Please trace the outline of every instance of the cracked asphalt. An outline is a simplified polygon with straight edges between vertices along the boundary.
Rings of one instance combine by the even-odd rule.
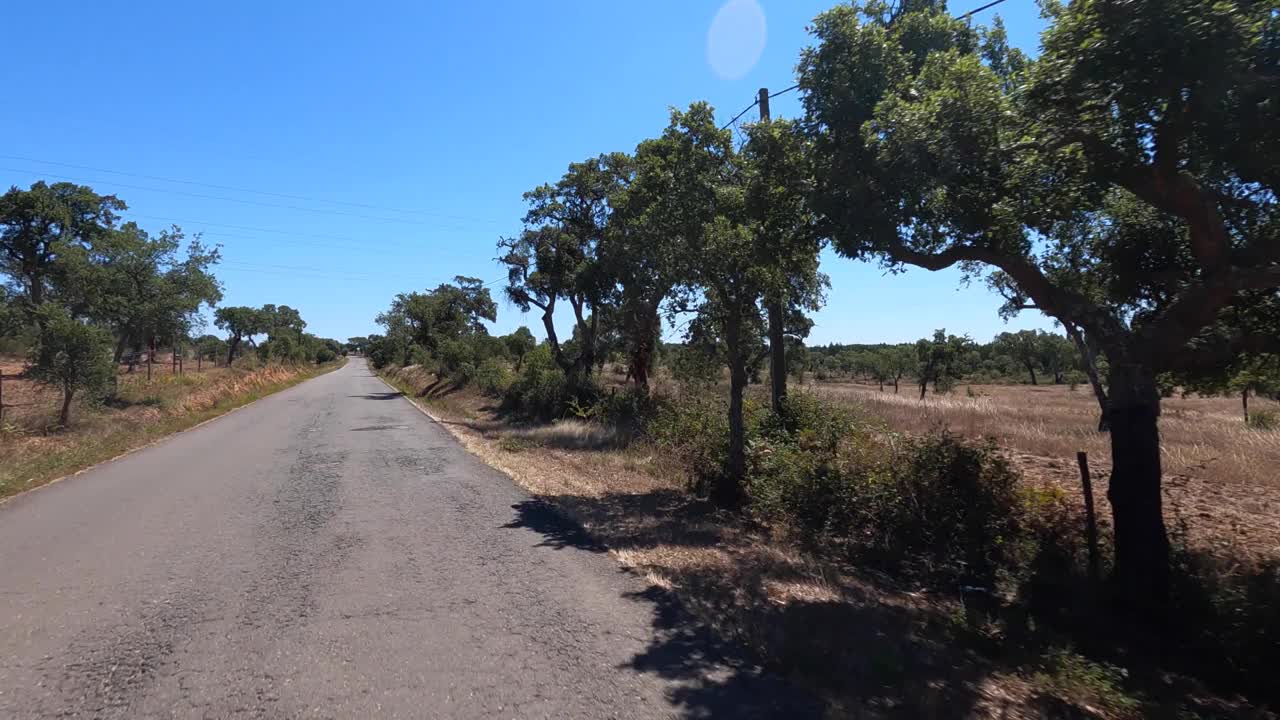
[[[578,718],[819,717],[818,705],[782,680],[755,668],[740,652],[694,623],[668,594],[621,569],[607,554],[479,460],[353,359],[348,365],[149,448],[0,505],[0,718],[188,718]]]

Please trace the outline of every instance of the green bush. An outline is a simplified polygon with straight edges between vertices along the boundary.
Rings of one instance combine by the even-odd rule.
[[[481,362],[474,372],[472,381],[482,393],[491,397],[502,397],[506,394],[512,383],[512,375],[502,362],[494,358],[488,358]]]
[[[1258,430],[1271,431],[1280,429],[1280,414],[1275,411],[1267,410],[1255,411],[1249,413],[1247,423],[1250,428]]]
[[[572,383],[554,361],[550,351],[546,346],[539,346],[526,355],[522,370],[509,385],[504,396],[504,405],[508,410],[543,421],[548,421],[565,416],[573,404],[582,407],[594,405],[598,397],[598,390],[589,382]]]
[[[620,392],[612,392],[600,398],[595,407],[594,414],[595,418],[607,424],[626,429],[635,437],[642,437],[647,433],[652,422],[669,403],[666,399],[654,393],[648,393],[633,387],[628,387]]]
[[[1035,504],[1017,484],[1018,474],[987,444],[971,444],[940,430],[919,438],[886,434],[844,407],[823,402],[809,393],[792,393],[781,413],[772,414],[749,399],[746,413],[748,453],[746,485],[752,513],[777,528],[794,532],[801,539],[913,574],[926,575],[990,587],[1021,576],[1031,556],[1037,532],[1030,516]],[[694,487],[706,487],[723,473],[727,451],[728,424],[725,401],[713,393],[692,394],[658,407],[647,427],[650,440],[689,468]]]

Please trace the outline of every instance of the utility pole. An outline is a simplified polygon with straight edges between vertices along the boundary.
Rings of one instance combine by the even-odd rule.
[[[781,283],[766,299],[766,306],[770,352],[771,406],[774,412],[780,412],[786,395],[787,374],[785,344],[785,298]],[[762,123],[768,123],[770,119],[769,93],[768,88],[760,88],[758,95],[759,116]]]

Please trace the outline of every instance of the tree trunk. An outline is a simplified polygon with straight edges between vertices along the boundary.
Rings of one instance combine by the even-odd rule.
[[[629,339],[629,373],[637,388],[647,393],[649,388],[649,370],[652,365],[653,353],[660,322],[656,306],[645,306],[636,313],[632,323],[632,335]]]
[[[770,348],[771,406],[774,413],[781,413],[787,391],[787,374],[785,344],[785,307],[781,294],[769,300],[767,310],[768,329]]]
[[[879,379],[879,391],[882,392],[884,391],[884,383],[883,379]]]
[[[1092,343],[1085,338],[1082,331],[1074,325],[1069,323],[1064,323],[1065,330],[1081,355],[1082,363],[1091,387],[1100,407],[1100,414],[1098,432],[1107,432],[1109,428],[1109,403],[1106,391],[1101,383],[1097,367],[1097,353]]]
[[[895,395],[899,393],[899,378],[894,378],[893,383],[895,394]]]
[[[1108,376],[1111,393],[1109,413],[1113,468],[1107,495],[1112,505],[1115,539],[1114,583],[1121,606],[1137,615],[1158,621],[1164,617],[1169,595],[1169,544],[1162,512],[1160,439],[1158,430],[1159,400],[1153,371],[1139,365],[1125,363],[1117,357]]]
[[[1249,393],[1249,387],[1244,387],[1241,396],[1242,402],[1243,414],[1245,422],[1247,423],[1249,419],[1249,411],[1248,407]]]
[[[239,335],[233,335],[229,347],[227,359],[227,367],[230,367],[241,342],[241,339]]]
[[[127,335],[122,334],[118,341],[113,355],[114,363],[118,365],[121,361],[127,345]]]
[[[553,317],[554,307],[554,302],[550,302],[544,309],[542,316],[542,320],[547,337],[547,341],[551,349],[553,357],[558,367],[567,374],[572,370],[571,365],[565,361],[556,331]]]
[[[69,427],[69,420],[71,407],[74,395],[74,387],[69,385],[64,385],[64,397],[60,413],[60,425],[63,427]]]
[[[1034,366],[1030,365],[1027,365],[1027,368],[1030,374],[1030,380],[1032,385],[1034,386],[1038,384]]]
[[[924,400],[927,392],[928,380],[927,378],[921,378],[920,383],[920,394],[919,398],[922,402]]]

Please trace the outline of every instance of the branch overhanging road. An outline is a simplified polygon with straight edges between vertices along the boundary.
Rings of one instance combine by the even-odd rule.
[[[758,670],[689,619],[667,595],[620,568],[609,556],[463,448],[356,361],[193,431],[0,505],[0,718],[282,717],[529,718],[818,717],[817,705],[782,681]]]

